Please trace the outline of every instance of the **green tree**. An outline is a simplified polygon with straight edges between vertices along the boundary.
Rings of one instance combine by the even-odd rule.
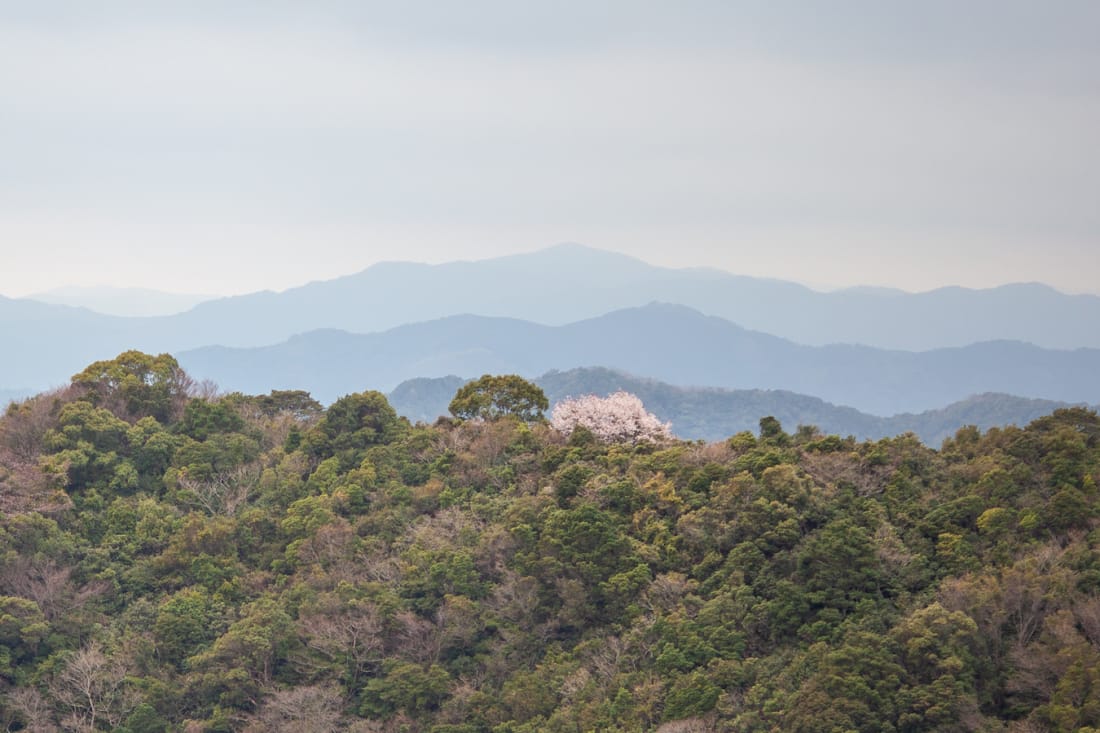
[[[344,471],[361,463],[363,451],[373,446],[390,444],[407,429],[407,421],[399,417],[384,395],[376,390],[343,396],[332,404],[306,440],[307,451],[318,457],[337,456]]]
[[[206,441],[212,434],[238,432],[244,428],[244,421],[228,400],[212,401],[197,398],[188,401],[180,420],[175,427],[176,431],[199,441]]]
[[[772,416],[767,416],[760,419],[759,423],[760,431],[760,436],[763,441],[768,441],[780,445],[784,445],[790,440],[790,436],[785,433],[779,420]]]
[[[541,421],[549,403],[542,389],[517,375],[505,375],[495,376],[487,374],[459,388],[448,409],[456,417],[462,419],[481,419],[488,420],[506,416],[513,416],[525,422]]]
[[[207,591],[199,586],[183,589],[165,600],[158,610],[153,628],[159,652],[170,662],[181,664],[185,658],[194,654],[200,646],[213,640],[218,633],[219,610]]]
[[[324,412],[322,405],[314,399],[306,390],[274,390],[268,395],[253,398],[256,404],[264,415],[273,416],[284,413],[290,415],[296,420],[302,422],[308,422],[319,418]]]
[[[890,635],[900,651],[899,658],[906,671],[905,683],[897,698],[902,729],[907,731],[942,730],[942,726],[954,721],[973,699],[973,683],[977,645],[977,625],[968,615],[958,611],[949,611],[937,602],[909,615],[894,627]]]
[[[400,710],[412,716],[422,715],[436,709],[447,695],[452,680],[444,668],[434,664],[426,668],[421,665],[397,661],[385,664],[384,676],[370,680],[365,687],[360,713],[375,716],[388,716]]]
[[[242,608],[240,619],[232,624],[209,648],[188,659],[188,665],[199,672],[197,694],[200,700],[217,700],[224,705],[240,708],[252,708],[261,688],[271,685],[277,668],[285,660],[296,640],[295,624],[286,611],[277,601],[269,597],[262,597]]]
[[[71,378],[74,385],[84,388],[93,404],[102,405],[131,419],[152,416],[162,423],[169,423],[181,410],[192,382],[173,357],[168,354],[154,356],[135,350],[123,352],[115,359],[95,362]]]
[[[677,678],[671,687],[666,698],[664,713],[665,720],[673,721],[705,714],[713,708],[718,699],[721,690],[709,680],[705,673],[697,672],[692,674]]]
[[[137,470],[124,456],[129,452],[128,437],[129,425],[107,410],[95,407],[85,401],[66,404],[61,410],[57,428],[46,433],[45,444],[51,455],[42,464],[53,472],[67,475],[70,490],[86,489],[92,486],[114,490],[131,490],[139,484]]]
[[[6,596],[0,596],[0,676],[10,679],[15,676],[15,669],[21,663],[34,658],[38,653],[40,645],[50,629],[38,604],[25,598]]]

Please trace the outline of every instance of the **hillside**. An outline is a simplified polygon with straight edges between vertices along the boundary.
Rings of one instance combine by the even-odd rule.
[[[927,445],[937,446],[964,426],[973,425],[984,431],[994,427],[1021,426],[1070,404],[988,393],[919,414],[902,414],[884,418],[827,403],[817,398],[780,390],[733,390],[679,387],[602,368],[580,368],[561,372],[551,372],[532,380],[544,390],[552,406],[563,398],[588,394],[606,396],[621,389],[639,396],[647,408],[665,422],[671,422],[673,433],[682,439],[716,441],[740,432],[755,430],[761,415],[772,415],[788,426],[813,425],[826,434],[851,435],[859,439],[878,439],[913,432]],[[403,382],[386,396],[397,412],[414,422],[429,422],[448,414],[448,404],[458,388],[467,380],[452,376],[440,378],[419,378]]]
[[[448,406],[458,389],[469,380],[452,375],[444,377],[430,378],[416,378],[404,381],[387,394],[387,399],[399,414],[414,423],[433,423],[440,417],[449,415]]]
[[[0,715],[9,731],[432,733],[827,731],[1089,731],[1100,727],[1100,494],[1100,417],[1085,409],[1059,410],[1022,428],[963,430],[935,451],[908,437],[869,442],[788,432],[775,420],[760,420],[760,435],[742,434],[716,444],[601,444],[582,431],[567,439],[544,424],[513,417],[411,426],[376,392],[354,393],[323,409],[302,393],[195,398],[172,359],[131,353],[85,370],[69,388],[22,403],[0,420]]]
[[[211,379],[228,389],[254,393],[300,386],[326,404],[342,394],[368,387],[389,391],[407,378],[513,372],[532,379],[553,369],[564,370],[595,364],[681,386],[705,385],[733,389],[788,390],[881,416],[935,409],[978,393],[995,392],[1066,402],[1100,403],[1100,350],[1054,351],[1014,342],[988,342],[963,348],[916,352],[887,351],[854,346],[808,347],[744,328],[681,306],[653,304],[556,327],[509,319],[459,316],[410,325],[375,334],[359,335],[336,331],[311,332],[274,346],[252,349],[208,348],[179,353],[180,362],[195,376]]]

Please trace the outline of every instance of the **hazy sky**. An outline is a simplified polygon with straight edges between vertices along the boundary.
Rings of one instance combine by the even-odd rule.
[[[668,265],[699,265],[833,286],[874,283],[911,289],[1040,280],[1072,292],[1100,292],[1100,2],[1045,0],[620,1],[241,1],[0,1],[0,294],[19,295],[68,283],[142,286],[187,292],[231,293],[288,286],[349,273],[384,259],[435,261],[481,258],[575,241]]]

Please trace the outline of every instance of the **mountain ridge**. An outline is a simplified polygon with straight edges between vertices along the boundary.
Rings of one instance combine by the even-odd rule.
[[[65,305],[83,308],[102,315],[125,317],[155,317],[185,312],[197,304],[218,297],[207,294],[181,293],[134,287],[92,286],[65,286],[29,295],[23,298],[41,303]]]
[[[13,347],[0,367],[0,388],[28,385],[41,390],[60,383],[91,361],[111,358],[125,349],[176,353],[213,345],[252,347],[280,344],[293,335],[327,327],[364,335],[461,313],[514,318],[545,325],[563,325],[655,301],[681,304],[754,330],[805,345],[852,344],[917,351],[1009,338],[1049,348],[1100,347],[1100,296],[1063,294],[1047,286],[1026,284],[983,290],[951,288],[919,294],[823,293],[795,283],[747,277],[711,268],[663,268],[628,256],[575,244],[487,260],[430,264],[392,262],[375,264],[353,275],[305,284],[282,292],[266,291],[206,301],[183,313],[153,317],[104,316],[91,311],[0,297],[0,336]]]
[[[652,304],[560,326],[549,326],[520,320],[466,315],[412,324],[372,334],[353,334],[330,330],[305,334],[282,344],[251,349],[221,347],[179,352],[178,359],[195,377],[211,379],[227,389],[256,393],[298,385],[324,401],[365,388],[389,390],[408,378],[454,374],[517,373],[526,377],[593,364],[647,376],[678,386],[712,386],[733,389],[785,389],[882,416],[930,409],[987,391],[1068,402],[1100,402],[1100,387],[1093,377],[1100,368],[1100,349],[1046,350],[1028,344],[1003,340],[917,353],[850,345],[804,346],[677,305]]]

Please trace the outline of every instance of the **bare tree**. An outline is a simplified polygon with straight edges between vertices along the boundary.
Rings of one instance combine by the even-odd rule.
[[[265,697],[259,709],[252,717],[244,731],[248,733],[295,733],[306,730],[316,733],[334,733],[344,729],[341,720],[341,710],[345,702],[335,684],[302,686],[272,692]]]
[[[644,591],[643,600],[649,610],[669,612],[677,607],[685,595],[697,589],[698,582],[691,579],[681,573],[671,572],[657,576]]]
[[[328,571],[339,571],[339,580],[353,581],[356,575],[347,573],[356,543],[357,535],[354,529],[346,519],[338,516],[335,520],[318,528],[313,534],[303,539],[298,547],[298,558],[303,564]]]
[[[57,415],[62,405],[75,399],[79,391],[71,387],[66,387],[32,397],[20,402],[9,405],[0,422],[0,446],[8,450],[16,457],[24,461],[35,462],[43,449],[43,440],[47,431],[56,425]]]
[[[109,587],[106,581],[97,581],[77,587],[71,580],[72,568],[60,565],[53,559],[36,555],[22,555],[12,559],[0,571],[0,588],[9,594],[25,598],[36,602],[46,618],[51,621],[60,617],[69,611],[82,606],[89,600],[104,593]]]
[[[210,379],[196,380],[188,375],[183,376],[183,393],[189,398],[195,398],[207,401],[216,401],[221,395],[218,385]]]
[[[1014,630],[1017,648],[1025,647],[1042,626],[1045,616],[1051,609],[1054,591],[1072,586],[1068,570],[1059,564],[1066,551],[1055,543],[1048,543],[1028,558],[1004,572],[1000,578],[1002,607],[1010,628]]]
[[[656,733],[709,733],[717,729],[716,728],[713,720],[705,718],[689,718],[665,723],[656,729]]]
[[[513,571],[506,569],[502,575],[502,580],[493,588],[490,596],[485,602],[486,608],[499,617],[522,626],[533,619],[538,606],[539,583],[533,578],[519,575]]]
[[[72,654],[50,682],[50,690],[54,699],[66,708],[69,712],[60,723],[65,730],[82,732],[95,730],[100,723],[116,728],[136,703],[125,683],[126,670],[122,661],[105,653],[98,642],[93,641]]]
[[[1074,604],[1074,614],[1084,634],[1093,645],[1100,648],[1100,596],[1091,595],[1083,598]]]
[[[438,661],[443,645],[443,638],[437,625],[411,611],[401,611],[396,616],[396,620],[400,625],[398,634],[399,644],[399,653],[413,661],[424,663],[433,663]]]
[[[307,647],[332,662],[342,663],[347,670],[349,686],[354,688],[363,672],[372,664],[380,662],[383,656],[383,622],[374,604],[359,602],[339,608],[322,609],[302,614],[299,620],[299,633]]]
[[[0,418],[0,510],[8,514],[32,512],[48,515],[56,515],[72,506],[71,501],[64,491],[63,473],[44,470],[39,461],[45,431],[54,423],[55,417],[46,413],[44,396],[17,406],[10,407],[7,414]]]
[[[600,646],[594,647],[590,655],[589,663],[602,683],[607,684],[620,672],[627,653],[627,643],[620,637],[613,635],[608,635]]]
[[[24,733],[56,733],[59,729],[54,720],[52,711],[46,698],[35,687],[17,687],[6,693],[6,699],[11,710],[16,713],[18,720],[8,722],[6,730],[11,732],[17,723],[22,726],[18,729]]]
[[[179,486],[192,495],[194,504],[212,515],[234,516],[241,507],[245,505],[258,488],[262,473],[261,465],[255,463],[240,466],[217,473],[209,479],[201,480],[183,476],[178,480]]]

